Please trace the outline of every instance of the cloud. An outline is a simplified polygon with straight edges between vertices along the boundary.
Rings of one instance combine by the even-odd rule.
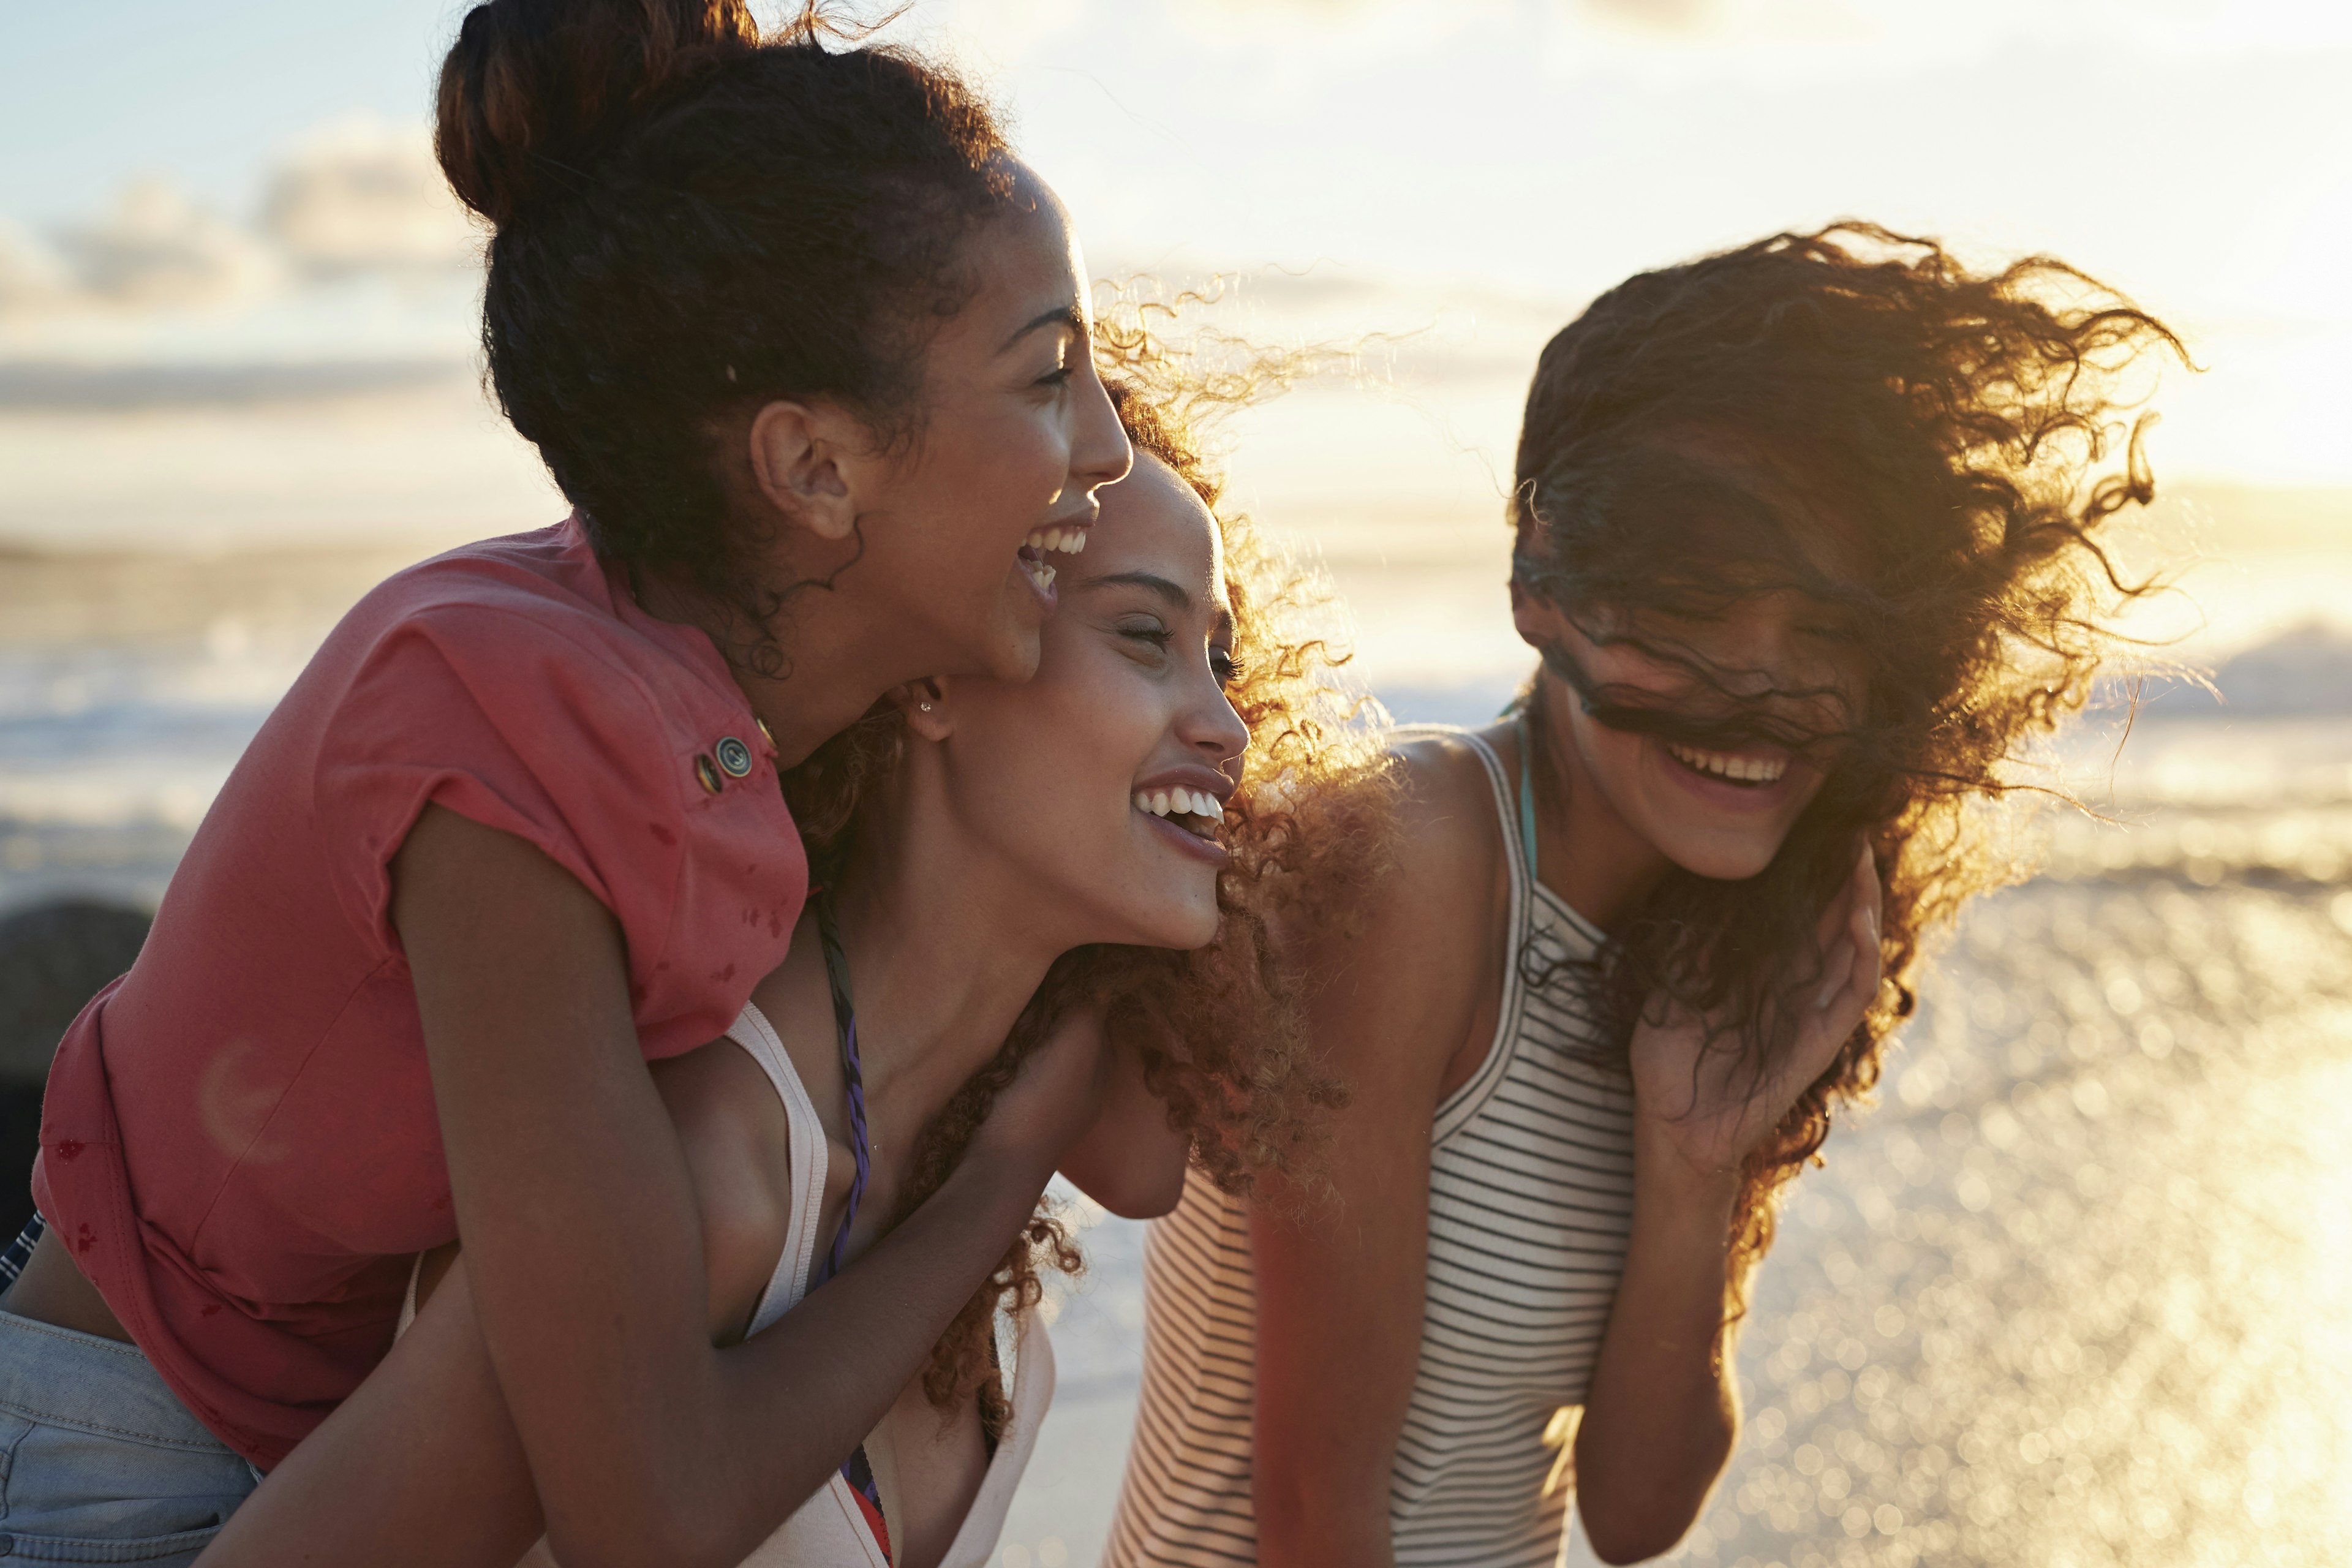
[[[43,309],[73,292],[74,283],[65,265],[53,247],[14,226],[0,223],[0,317]]]
[[[278,259],[258,237],[194,206],[178,192],[158,180],[141,180],[124,188],[110,211],[95,223],[66,227],[58,235],[58,249],[71,272],[71,292],[107,304],[136,310],[215,305],[263,292],[280,279]]]
[[[137,318],[200,312],[298,294],[308,286],[370,276],[408,280],[460,274],[478,265],[481,238],[446,188],[422,127],[403,130],[375,120],[341,121],[302,141],[268,173],[255,221],[243,224],[205,209],[165,182],[144,178],[125,186],[102,214],[40,237],[0,224],[0,320],[91,315]]]
[[[295,268],[310,276],[331,278],[357,273],[444,269],[469,265],[478,255],[480,237],[449,191],[424,135],[403,132],[377,123],[357,121],[316,136],[279,167],[268,182],[258,226]]]

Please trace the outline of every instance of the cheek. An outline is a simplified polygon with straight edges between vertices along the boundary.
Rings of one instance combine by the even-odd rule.
[[[901,531],[894,539],[869,531],[868,550],[910,552],[917,571],[943,554],[961,560],[992,558],[1012,550],[1062,487],[1067,461],[1056,462],[1056,445],[1042,416],[1030,410],[996,408],[950,418],[935,408],[921,437],[915,468],[907,479],[900,510],[930,521],[929,528]]]
[[[969,434],[969,455],[966,472],[967,498],[982,498],[1010,509],[1032,508],[1058,492],[1067,470],[1067,448],[1058,407],[1017,405],[974,423]]]
[[[1166,725],[1146,683],[1115,652],[1098,646],[1100,639],[1084,628],[1048,623],[1039,674],[1026,686],[1007,692],[1006,717],[1017,721],[1000,730],[1010,769],[1024,779],[1040,800],[1050,800],[1066,830],[1076,834],[1084,824],[1115,820],[1123,827],[1135,778],[1142,770]]]
[[[1589,771],[1621,813],[1636,805],[1643,790],[1644,742],[1641,736],[1615,730],[1593,721],[1578,709],[1572,720],[1574,740]]]

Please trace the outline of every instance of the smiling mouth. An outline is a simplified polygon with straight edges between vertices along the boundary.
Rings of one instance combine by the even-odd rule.
[[[1709,751],[1666,742],[1663,747],[1677,763],[1704,776],[1742,787],[1762,789],[1780,782],[1789,766],[1787,758],[1769,758]]]
[[[1033,530],[1016,552],[1016,561],[1041,595],[1051,588],[1057,574],[1057,568],[1044,559],[1046,554],[1056,552],[1076,555],[1086,548],[1087,529],[1081,525],[1054,525]]]
[[[1133,797],[1136,809],[1161,818],[1199,838],[1213,840],[1223,820],[1223,807],[1210,793],[1179,788],[1139,791]]]

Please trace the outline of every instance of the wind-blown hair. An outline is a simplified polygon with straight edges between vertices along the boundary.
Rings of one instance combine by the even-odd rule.
[[[904,1204],[909,1212],[942,1183],[1021,1063],[1075,1010],[1100,1009],[1108,1048],[1139,1051],[1150,1088],[1192,1142],[1192,1163],[1225,1191],[1246,1191],[1261,1171],[1312,1185],[1325,1112],[1341,1103],[1341,1090],[1312,1058],[1300,1000],[1279,965],[1268,926],[1294,888],[1311,879],[1321,894],[1377,868],[1387,846],[1389,771],[1334,677],[1346,658],[1309,628],[1317,595],[1308,579],[1223,503],[1223,479],[1202,446],[1202,426],[1219,411],[1255,398],[1277,375],[1193,374],[1138,321],[1098,325],[1097,350],[1115,406],[1136,449],[1168,465],[1215,515],[1234,618],[1235,674],[1225,691],[1250,734],[1247,765],[1219,836],[1232,857],[1218,877],[1219,931],[1210,946],[1192,952],[1106,944],[1073,950],[1055,964],[995,1057],[965,1084],[922,1132]],[[991,1352],[997,1312],[1036,1303],[1046,1268],[1077,1271],[1082,1259],[1049,1205],[1045,1205],[942,1337],[925,1373],[926,1394],[944,1411],[978,1394],[992,1436],[1008,1411]],[[853,857],[866,804],[899,763],[907,733],[898,709],[883,703],[783,777],[819,884],[840,877]]]
[[[1546,346],[1534,376],[1515,467],[1515,584],[1554,602],[1594,642],[1627,644],[1688,674],[1696,700],[1667,704],[1638,689],[1598,685],[1565,648],[1546,649],[1545,664],[1600,722],[1721,750],[1760,739],[1807,754],[1827,776],[1769,868],[1741,882],[1672,870],[1603,952],[1601,982],[1622,1054],[1640,1010],[1660,997],[1727,1023],[1707,1048],[1741,1052],[1757,1075],[1791,1042],[1796,1016],[1779,998],[1816,973],[1815,921],[1869,844],[1883,882],[1884,988],[1862,1025],[1748,1163],[1727,1291],[1734,1313],[1773,1234],[1775,1194],[1826,1139],[1832,1109],[1874,1086],[1884,1040],[1916,1005],[1911,980],[1927,931],[2019,870],[1978,826],[1979,805],[2020,786],[2020,751],[2083,704],[2111,639],[2113,613],[2149,586],[2127,580],[2109,557],[2108,520],[2154,496],[2125,374],[2153,350],[2186,356],[2170,329],[2093,278],[2047,256],[1972,272],[1935,242],[1849,221],[1811,235],[1787,234],[1630,279],[1602,296]],[[1664,617],[1714,616],[1748,595],[1799,591],[1867,671],[1861,707],[1825,725],[1818,692],[1743,692],[1671,637]],[[1544,704],[1528,704],[1540,757]],[[1538,791],[1554,799],[1562,785],[1539,768]]]

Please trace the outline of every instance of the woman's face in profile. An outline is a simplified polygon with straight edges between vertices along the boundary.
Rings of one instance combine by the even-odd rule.
[[[855,421],[827,427],[842,444],[820,463],[790,446],[767,456],[768,470],[808,489],[803,504],[841,530],[815,547],[797,530],[776,531],[764,571],[777,583],[836,574],[890,632],[899,656],[940,672],[1024,680],[1041,658],[1041,630],[1057,603],[1056,572],[1069,563],[1097,515],[1097,491],[1129,471],[1131,451],[1091,355],[1092,316],[1084,259],[1062,205],[1031,171],[1014,164],[1009,209],[969,236],[956,267],[973,287],[950,317],[923,325],[919,395],[911,435],[888,435]]]
[[[951,710],[946,794],[959,830],[1006,855],[1039,889],[1038,907],[1067,945],[1105,942],[1192,949],[1213,940],[1217,927],[1216,878],[1228,855],[1220,843],[1221,805],[1237,784],[1249,733],[1227,699],[1234,632],[1215,521],[1193,491],[1163,463],[1139,454],[1131,476],[1100,491],[1101,514],[1081,555],[1066,558],[1059,575],[1060,608],[1044,624],[1037,675],[1023,685],[972,679],[940,683]]]

